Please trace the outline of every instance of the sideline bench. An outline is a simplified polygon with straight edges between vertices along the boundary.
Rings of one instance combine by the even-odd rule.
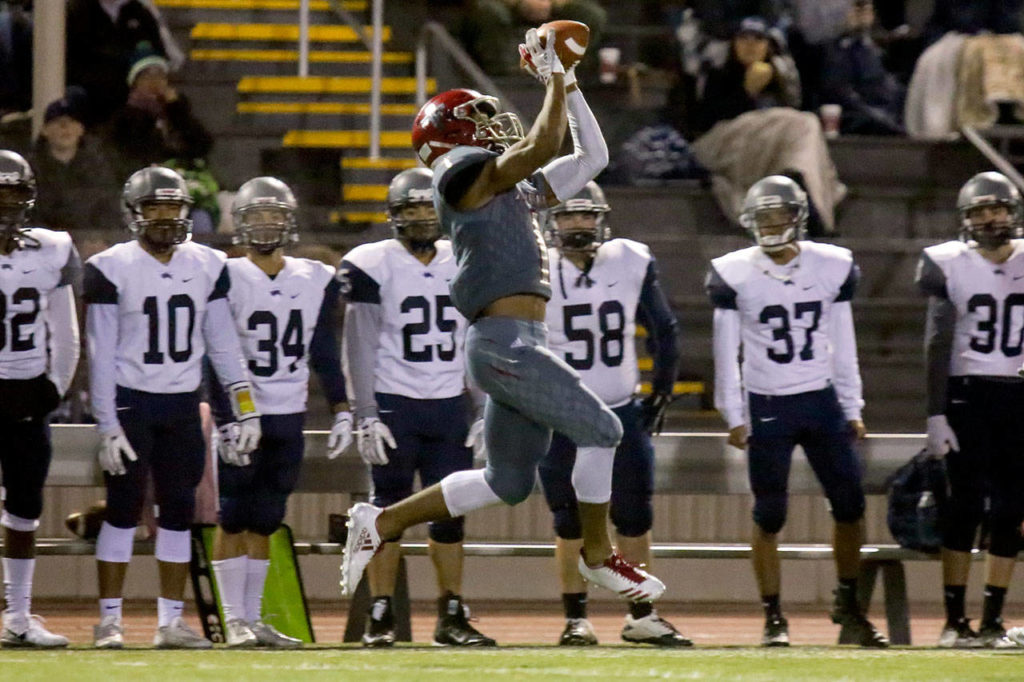
[[[661,494],[749,494],[745,453],[725,445],[725,433],[666,433],[654,438],[656,457],[655,491]],[[862,548],[862,574],[859,587],[861,603],[868,604],[881,570],[884,601],[890,639],[894,644],[911,644],[904,561],[933,560],[934,556],[900,548],[895,545],[870,545]],[[324,456],[327,431],[307,431],[307,453],[297,490],[304,492],[341,492],[363,497],[371,491],[368,470],[352,447],[333,462]],[[102,476],[94,455],[100,442],[94,427],[82,425],[53,425],[54,457],[47,486],[102,486]],[[886,478],[921,449],[925,439],[919,434],[872,434],[858,448],[865,469],[864,483],[867,494],[884,494]],[[652,550],[655,558],[716,559],[750,559],[750,544],[675,543],[653,545]],[[466,556],[489,557],[553,557],[554,543],[465,542]],[[76,539],[39,538],[36,552],[42,556],[93,554],[94,544]],[[791,493],[816,493],[821,490],[804,456],[795,456],[788,485]],[[815,544],[780,545],[782,559],[819,560],[831,557],[831,546]],[[361,634],[368,602],[357,597],[351,603],[345,641],[356,641]],[[297,554],[341,555],[341,545],[325,542],[296,542]],[[426,542],[403,542],[403,552],[417,557],[428,553]],[[153,554],[153,542],[138,542],[135,551],[138,555]],[[400,582],[395,601],[407,596],[406,586]],[[396,607],[396,619],[401,620],[402,612]],[[400,638],[403,624],[397,623]],[[407,618],[408,603],[403,608]]]

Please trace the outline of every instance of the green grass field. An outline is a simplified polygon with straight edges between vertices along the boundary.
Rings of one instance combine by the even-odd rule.
[[[422,680],[489,682],[500,680],[725,680],[748,681],[781,680],[826,680],[836,682],[851,680],[913,680],[925,682],[976,680],[1024,680],[1024,650],[1001,652],[944,651],[906,648],[883,651],[865,651],[851,648],[797,647],[787,650],[728,648],[669,651],[631,647],[603,647],[596,649],[562,649],[544,646],[487,650],[455,650],[424,647],[401,647],[387,651],[369,651],[357,648],[311,648],[295,652],[240,651],[176,652],[141,650],[102,652],[84,649],[59,652],[0,651],[0,672],[6,680],[56,682],[73,681],[203,681],[266,680],[276,682],[303,679],[385,682],[418,682]]]

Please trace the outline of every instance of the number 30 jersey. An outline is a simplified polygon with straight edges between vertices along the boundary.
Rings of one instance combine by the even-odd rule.
[[[417,399],[438,399],[455,397],[465,391],[464,346],[467,321],[454,307],[448,285],[458,271],[450,241],[437,240],[435,257],[425,266],[395,238],[356,247],[345,256],[339,268],[342,295],[347,302],[343,357],[346,377],[351,384],[350,395],[356,405],[357,417],[372,414],[376,408],[372,393],[389,393]]]

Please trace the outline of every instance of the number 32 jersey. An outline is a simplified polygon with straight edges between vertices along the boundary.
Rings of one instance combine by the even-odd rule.
[[[452,303],[449,283],[458,271],[450,240],[440,240],[435,243],[436,255],[425,266],[395,238],[358,246],[345,256],[339,269],[342,295],[349,304],[345,321],[345,376],[352,384],[352,395],[360,415],[363,407],[374,400],[366,394],[369,385],[375,393],[394,394],[417,399],[440,399],[458,396],[465,391],[464,344],[467,322]],[[349,324],[364,325],[359,329]]]

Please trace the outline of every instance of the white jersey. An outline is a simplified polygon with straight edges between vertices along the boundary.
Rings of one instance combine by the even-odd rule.
[[[55,289],[76,283],[81,273],[81,263],[69,234],[38,228],[25,229],[26,246],[6,255],[0,253],[0,316],[2,323],[0,330],[0,379],[28,379],[47,373],[50,352],[47,339],[52,335],[46,324],[50,296]]]
[[[930,295],[949,300],[956,309],[956,317],[949,371],[950,376],[976,375],[1016,377],[1022,363],[1024,347],[1024,240],[1014,239],[1010,258],[1001,264],[991,263],[965,242],[952,241],[926,248],[919,267],[918,280],[922,289]]]
[[[708,293],[717,309],[738,311],[740,341],[742,345],[742,384],[748,392],[766,395],[788,395],[820,390],[834,383],[848,418],[859,418],[860,392],[861,388],[851,321],[847,335],[835,332],[833,317],[838,305],[846,303],[844,313],[847,317],[859,274],[849,249],[801,240],[799,254],[785,266],[776,265],[757,245],[713,259],[707,283]],[[716,338],[716,381],[728,370],[718,365],[731,361],[721,357]]]
[[[345,256],[339,269],[342,293],[349,305],[363,306],[372,312],[374,324],[367,325],[368,330],[377,327],[376,339],[354,338],[349,327],[350,313],[346,312],[345,357],[345,376],[352,384],[351,397],[359,405],[373,402],[373,396],[360,395],[360,384],[372,385],[375,393],[394,394],[417,399],[439,399],[459,396],[465,389],[464,343],[467,321],[454,307],[448,285],[458,270],[449,240],[437,240],[435,257],[425,266],[395,238],[358,246]],[[354,343],[369,348],[376,343],[376,352],[355,364],[372,366],[353,366],[353,357],[365,357],[355,352]],[[360,375],[372,370],[372,380],[360,382]]]
[[[226,297],[230,284],[223,253],[190,241],[177,246],[168,264],[162,264],[133,240],[115,245],[88,259],[86,266],[84,299],[91,304],[116,304],[118,333],[115,354],[115,376],[117,385],[150,393],[178,393],[196,391],[202,376],[201,363],[207,348],[202,330],[209,302]]]
[[[551,351],[579,372],[585,385],[592,390],[609,406],[618,407],[630,401],[640,381],[635,346],[636,314],[644,282],[652,257],[648,246],[632,240],[617,238],[600,245],[589,271],[584,273],[554,248],[548,250],[553,295],[547,305],[548,346]]]
[[[307,402],[309,373],[309,351],[327,288],[334,280],[335,270],[318,261],[301,258],[285,257],[285,266],[273,279],[246,257],[228,259],[227,265],[231,283],[228,299],[246,360],[257,408],[263,414],[289,414],[305,412]]]

